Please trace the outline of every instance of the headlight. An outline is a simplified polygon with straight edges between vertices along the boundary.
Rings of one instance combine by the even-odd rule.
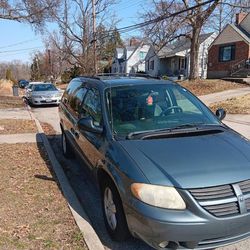
[[[38,95],[32,95],[33,98],[44,98],[42,96]]]
[[[61,93],[57,93],[56,95],[55,93],[55,97],[61,97]]]
[[[186,205],[182,198],[178,192],[174,187],[160,186],[147,184],[139,183],[135,183],[131,185],[131,190],[134,196],[138,199],[150,205],[157,207],[165,208],[170,209],[175,209],[182,210],[186,209]]]

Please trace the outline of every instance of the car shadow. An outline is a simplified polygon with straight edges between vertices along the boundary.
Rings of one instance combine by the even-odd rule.
[[[126,250],[130,249],[137,250],[148,250],[153,249],[140,240],[136,239],[132,237],[125,242],[116,242],[112,241],[107,232],[105,226],[103,217],[102,212],[101,200],[99,190],[96,184],[92,175],[88,170],[88,168],[77,156],[73,159],[67,159],[63,156],[61,146],[60,139],[60,135],[51,135],[47,136],[47,137],[57,159],[61,166],[63,171],[67,178],[82,207],[90,220],[93,227],[101,241],[103,245],[109,249],[118,250]],[[60,184],[49,162],[47,165],[50,171],[53,178],[49,178],[42,176],[36,176],[34,177],[49,181],[55,180],[59,188],[67,201],[74,210],[82,217],[87,220],[84,214],[81,213],[81,209],[68,197],[63,194]],[[42,150],[44,149],[38,144],[38,148],[41,148],[41,155],[46,162],[46,156]],[[41,136],[41,133],[36,136]]]

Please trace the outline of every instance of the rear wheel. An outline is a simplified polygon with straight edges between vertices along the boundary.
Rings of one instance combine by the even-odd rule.
[[[109,234],[113,240],[118,241],[123,241],[127,239],[130,235],[127,224],[123,209],[122,202],[121,200],[118,192],[111,180],[107,179],[105,179],[102,184],[101,190],[102,192],[102,205],[105,224],[106,227]]]
[[[63,155],[67,158],[72,158],[74,155],[73,151],[70,144],[69,143],[64,131],[62,131],[61,139],[62,147]]]

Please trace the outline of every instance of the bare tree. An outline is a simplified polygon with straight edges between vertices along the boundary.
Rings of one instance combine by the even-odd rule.
[[[20,22],[27,22],[31,24],[36,27],[40,27],[44,25],[45,20],[51,19],[52,15],[56,10],[60,4],[60,0],[4,0],[0,0],[0,19],[12,20]]]
[[[0,79],[5,78],[5,75],[8,68],[12,73],[13,78],[17,81],[17,80],[22,79],[30,79],[30,67],[27,63],[23,63],[20,61],[14,60],[14,61],[6,63],[2,62],[1,64],[0,62]]]
[[[78,66],[81,70],[83,74],[86,73],[90,74],[94,72],[93,49],[94,38],[93,25],[92,0],[71,0],[69,5],[68,0],[64,0],[63,6],[59,12],[55,13],[54,17],[58,26],[58,30],[53,32],[54,33],[49,33],[49,38],[50,44],[54,46],[57,50],[62,52],[63,57],[62,60],[66,60],[68,65],[74,66]],[[109,7],[116,1],[112,0],[99,0],[95,2],[97,29],[98,31],[98,26],[106,24],[107,26],[112,25],[109,23],[113,23],[111,14],[107,20],[107,15]]]
[[[211,15],[208,22],[206,23],[204,27],[209,30],[216,31],[214,32],[220,33],[223,29],[228,23],[234,23],[235,21],[235,15],[240,12],[249,12],[250,8],[250,1],[234,0],[228,1],[226,2],[222,0],[220,0],[218,5],[217,7]]]

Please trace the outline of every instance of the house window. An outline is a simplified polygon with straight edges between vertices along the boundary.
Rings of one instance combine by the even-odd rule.
[[[154,60],[150,61],[150,69],[153,70],[154,70]]]
[[[139,54],[140,60],[144,60],[146,56],[146,52],[140,51]]]
[[[221,46],[219,49],[219,61],[221,62],[225,62],[230,61],[235,59],[235,45],[227,45],[225,46]]]

